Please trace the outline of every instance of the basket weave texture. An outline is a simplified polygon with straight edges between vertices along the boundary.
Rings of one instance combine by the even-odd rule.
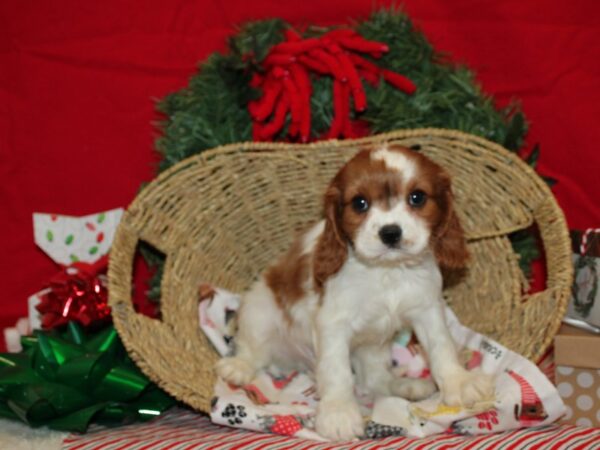
[[[563,214],[545,183],[519,158],[498,145],[478,137],[460,132],[440,129],[416,129],[389,133],[356,140],[324,141],[310,144],[242,143],[223,146],[186,159],[163,173],[142,191],[128,208],[117,231],[110,255],[109,274],[109,300],[116,328],[131,356],[149,377],[176,398],[201,411],[209,412],[215,378],[212,368],[219,357],[198,327],[198,285],[207,282],[234,292],[243,292],[264,269],[287,249],[298,230],[305,228],[321,216],[322,198],[325,188],[338,169],[360,149],[388,142],[409,146],[420,145],[421,151],[447,169],[452,176],[457,210],[466,233],[472,257],[468,272],[461,282],[445,291],[446,299],[463,323],[533,360],[538,359],[551,343],[566,309],[573,276],[568,232]],[[161,320],[150,319],[135,312],[131,302],[133,259],[141,239],[167,255],[161,285]],[[507,235],[533,225],[537,225],[543,243],[547,269],[546,290],[530,295],[523,294],[527,283],[518,265],[518,260]]]

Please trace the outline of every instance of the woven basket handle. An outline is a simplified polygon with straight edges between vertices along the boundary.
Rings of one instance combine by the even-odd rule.
[[[143,241],[148,243],[163,253],[167,253],[161,242],[155,242],[138,226],[132,218],[135,213],[130,211],[126,211],[116,232],[109,258],[109,267],[108,274],[110,287],[109,294],[109,304],[112,309],[112,314],[117,315],[121,318],[127,317],[128,321],[134,321],[141,326],[140,322],[153,321],[152,326],[171,325],[170,314],[161,307],[161,314],[162,318],[160,321],[138,314],[135,310],[133,300],[133,268],[139,242]],[[170,270],[169,259],[167,259],[163,279],[167,278]],[[167,285],[163,285],[161,279],[161,291],[168,291]],[[160,302],[167,305],[174,302]],[[165,292],[161,292],[161,296],[165,297]]]

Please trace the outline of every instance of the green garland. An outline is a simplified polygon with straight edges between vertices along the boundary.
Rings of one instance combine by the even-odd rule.
[[[490,139],[514,151],[520,148],[527,128],[524,116],[515,105],[499,110],[495,108],[493,99],[483,93],[475,82],[473,73],[465,67],[452,64],[445,56],[435,51],[423,34],[414,28],[409,18],[399,10],[381,10],[372,14],[368,20],[355,24],[356,30],[367,39],[386,43],[390,50],[376,63],[381,67],[401,73],[415,82],[419,89],[411,97],[384,82],[375,87],[365,84],[368,100],[368,108],[360,117],[369,123],[373,133],[385,132],[405,128],[432,127],[454,128]],[[159,167],[163,170],[190,156],[219,145],[251,140],[251,121],[247,108],[247,102],[260,94],[249,86],[252,71],[273,45],[283,40],[282,30],[291,26],[278,18],[246,24],[229,42],[228,54],[213,53],[200,67],[200,71],[191,77],[188,87],[169,95],[159,103],[158,108],[168,118],[162,125],[164,135],[157,140],[156,145],[163,158]],[[313,79],[313,96],[311,102],[311,115],[313,122],[313,137],[327,131],[333,115],[331,79],[327,77]],[[325,33],[326,29],[309,27],[304,36]]]
[[[409,128],[430,127],[453,128],[484,137],[516,152],[521,147],[527,128],[526,119],[515,103],[501,110],[495,107],[493,98],[483,93],[471,71],[466,67],[451,63],[447,56],[435,51],[424,35],[414,27],[408,16],[396,8],[376,11],[366,20],[352,25],[366,39],[383,42],[389,46],[389,52],[375,62],[378,66],[401,73],[414,81],[418,88],[415,94],[410,96],[383,82],[376,87],[365,84],[367,99],[367,110],[359,116],[368,123],[372,132],[377,133]],[[246,24],[229,41],[229,51],[225,54],[215,53],[202,63],[198,72],[191,77],[188,87],[169,95],[157,105],[166,118],[162,125],[163,134],[155,143],[162,157],[159,167],[161,171],[190,156],[220,145],[251,140],[251,119],[247,109],[248,102],[261,94],[249,85],[252,74],[273,45],[283,40],[283,30],[291,26],[279,18]],[[313,93],[311,101],[312,137],[318,136],[327,130],[333,117],[332,82],[329,77],[313,78]],[[538,256],[535,240],[530,233],[517,233],[511,239],[516,250],[521,256],[521,268],[528,275],[531,261]],[[303,32],[305,37],[320,35],[329,29],[312,27]],[[528,162],[534,166],[537,159],[536,153]],[[285,127],[279,137],[286,136]]]

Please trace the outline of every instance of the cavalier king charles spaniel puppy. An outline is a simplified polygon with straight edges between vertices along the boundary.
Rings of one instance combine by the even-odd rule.
[[[334,177],[324,196],[325,218],[298,237],[286,255],[268,269],[243,297],[239,313],[234,356],[224,358],[217,363],[217,374],[235,386],[250,383],[258,369],[314,371],[320,401],[316,418],[316,431],[324,437],[335,440],[347,440],[363,435],[363,421],[354,393],[355,383],[375,395],[395,395],[411,400],[419,400],[434,394],[437,384],[446,405],[468,407],[493,395],[493,378],[480,372],[469,372],[460,364],[455,346],[444,319],[441,268],[458,269],[465,267],[468,257],[463,230],[455,213],[449,175],[438,165],[420,153],[398,146],[384,146],[358,152]],[[398,377],[391,372],[391,344],[400,327],[412,327],[427,355],[433,381]]]

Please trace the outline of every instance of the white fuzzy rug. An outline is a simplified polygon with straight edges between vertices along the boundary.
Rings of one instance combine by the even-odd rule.
[[[0,419],[0,450],[58,450],[62,449],[62,442],[67,433],[54,431],[44,428],[33,429],[19,422]]]

